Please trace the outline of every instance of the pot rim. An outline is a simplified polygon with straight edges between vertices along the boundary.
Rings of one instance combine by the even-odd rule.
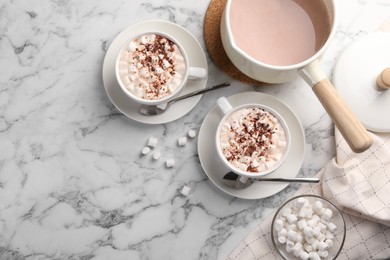
[[[337,22],[337,10],[335,0],[329,0],[325,3],[331,3],[330,9],[329,9],[332,22],[332,27],[327,39],[320,49],[311,57],[299,63],[294,64],[290,65],[274,65],[265,63],[257,60],[238,47],[234,40],[230,25],[230,10],[231,4],[233,0],[227,0],[224,12],[223,22],[225,23],[227,32],[225,32],[232,47],[232,48],[246,59],[255,64],[266,68],[278,71],[283,71],[299,69],[304,67],[320,57],[323,54],[330,44],[336,32]]]

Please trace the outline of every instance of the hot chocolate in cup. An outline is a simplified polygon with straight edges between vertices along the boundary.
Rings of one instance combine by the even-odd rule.
[[[154,32],[146,32],[130,39],[121,47],[116,60],[116,75],[118,83],[125,94],[133,100],[141,104],[152,105],[157,105],[166,103],[170,100],[179,95],[186,84],[188,80],[195,80],[207,77],[207,69],[195,67],[190,67],[188,57],[186,51],[178,41],[170,35],[160,32]]]
[[[264,176],[273,172],[281,166],[287,156],[290,145],[290,135],[288,127],[283,118],[273,109],[264,105],[256,103],[245,104],[233,108],[229,101],[224,97],[217,99],[217,104],[224,115],[219,124],[216,133],[216,148],[219,156],[223,163],[232,171],[241,176],[240,181],[244,182],[249,178],[254,178]]]

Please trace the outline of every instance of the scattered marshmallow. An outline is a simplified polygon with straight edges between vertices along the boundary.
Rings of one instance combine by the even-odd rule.
[[[282,210],[279,217],[275,220],[274,225],[275,231],[277,231],[277,240],[279,243],[284,245],[287,252],[292,254],[299,259],[308,260],[318,260],[329,257],[329,250],[333,247],[334,243],[335,232],[337,231],[337,225],[332,222],[333,212],[330,208],[324,206],[322,202],[318,200],[312,202],[310,199],[302,198],[298,198],[298,199]]]
[[[157,143],[158,143],[158,139],[154,137],[150,137],[148,141],[148,146],[153,148],[156,147]]]
[[[321,259],[317,252],[310,252],[309,255],[310,260],[320,260]]]
[[[144,147],[142,150],[142,154],[145,155],[149,153],[150,152],[150,148],[148,147]]]
[[[196,135],[196,131],[192,129],[191,128],[188,132],[188,135],[190,138],[194,138]]]
[[[172,157],[171,159],[167,159],[166,162],[166,167],[170,168],[174,167],[175,163],[174,159]]]
[[[183,136],[184,137],[180,137],[178,140],[178,145],[181,146],[185,146],[187,142],[187,137]]]
[[[153,158],[154,160],[158,160],[161,156],[161,153],[158,151],[157,151],[153,153]]]
[[[184,185],[181,191],[181,194],[185,196],[189,196],[191,189],[190,187],[185,185],[185,187]]]

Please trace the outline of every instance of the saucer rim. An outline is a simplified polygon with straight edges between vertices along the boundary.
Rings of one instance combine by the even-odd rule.
[[[218,119],[222,118],[215,104],[206,116],[200,128],[198,136],[198,154],[201,166],[210,181],[220,190],[234,197],[245,199],[262,199],[273,195],[281,191],[287,187],[290,183],[285,183],[257,182],[244,189],[234,189],[223,183],[222,176],[230,170],[219,160],[216,149],[214,136],[218,125]],[[291,146],[285,161],[276,171],[267,175],[267,177],[296,177],[301,169],[305,155],[305,136],[303,128],[296,114],[282,101],[270,95],[258,92],[252,92],[248,91],[235,94],[226,98],[235,106],[252,102],[259,102],[272,108],[278,112],[285,120],[291,132]]]
[[[102,72],[103,84],[107,95],[111,102],[120,113],[133,120],[141,123],[150,124],[161,124],[174,121],[184,116],[192,110],[198,103],[203,95],[200,95],[189,98],[184,102],[176,102],[172,104],[169,110],[162,114],[154,116],[149,116],[140,114],[137,109],[139,104],[127,97],[116,80],[115,71],[115,66],[116,54],[124,43],[132,36],[146,30],[160,31],[171,35],[180,42],[182,45],[192,50],[186,52],[190,59],[190,66],[196,66],[204,68],[208,71],[208,65],[206,55],[198,40],[188,30],[181,26],[172,22],[163,20],[150,20],[131,25],[123,30],[114,38],[106,52],[103,63]],[[199,90],[206,88],[208,78],[208,74],[204,79],[188,82],[186,86],[182,91],[179,96],[186,94],[192,91]]]

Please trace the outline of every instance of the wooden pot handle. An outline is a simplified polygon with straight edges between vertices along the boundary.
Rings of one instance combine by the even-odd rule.
[[[371,146],[373,141],[371,136],[368,132],[358,120],[345,102],[327,78],[322,68],[318,59],[316,59],[298,71],[301,76],[312,89],[342,135],[354,153],[359,153],[365,151]]]
[[[365,151],[371,146],[373,141],[371,136],[368,132],[360,122],[355,116],[328,79],[323,79],[316,83],[312,88],[314,92],[333,121],[335,125],[343,136],[350,147],[355,153],[359,153]]]

